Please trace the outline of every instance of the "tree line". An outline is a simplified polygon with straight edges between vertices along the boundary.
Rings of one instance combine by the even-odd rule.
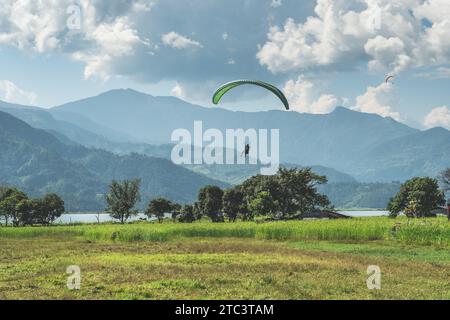
[[[280,168],[277,174],[272,176],[257,175],[234,187],[226,190],[210,185],[199,190],[197,201],[192,204],[179,204],[162,197],[150,200],[144,213],[150,218],[155,217],[161,223],[168,213],[174,221],[189,223],[205,218],[217,223],[228,221],[233,222],[237,220],[250,221],[262,216],[271,219],[283,220],[297,218],[312,211],[333,208],[328,198],[318,192],[317,187],[327,182],[327,177],[316,174],[309,168],[299,169]],[[35,225],[50,225],[65,212],[64,202],[58,195],[51,193],[37,199],[30,198],[23,192],[15,188],[0,187],[0,216],[6,225],[20,226]],[[427,177],[416,177],[405,182],[398,193],[390,200],[387,208],[392,218],[403,212],[408,218],[433,216],[433,211],[445,205],[445,194],[450,191],[450,168],[442,173],[440,181]],[[109,186],[109,192],[105,197],[107,205],[106,210],[111,216],[122,224],[139,213],[135,206],[140,200],[140,179],[119,181],[113,180]]]
[[[27,194],[15,188],[10,188],[0,187],[0,216],[7,227],[10,224],[17,227],[19,226],[38,225],[48,225],[52,223],[65,212],[64,202],[57,194],[51,193],[47,194],[42,198],[29,198]]]
[[[315,174],[311,169],[290,169],[280,168],[277,174],[272,176],[254,176],[238,186],[225,190],[213,185],[206,186],[199,190],[197,202],[191,204],[181,205],[164,198],[157,198],[150,201],[145,211],[146,216],[157,218],[161,223],[166,214],[170,214],[174,221],[189,223],[203,218],[207,218],[214,222],[236,221],[238,219],[249,221],[258,216],[265,216],[271,218],[284,219],[311,211],[330,207],[330,202],[326,196],[319,194],[316,187],[327,182],[326,177]],[[110,191],[106,198],[107,210],[113,218],[123,223],[139,212],[134,207],[140,199],[139,190],[140,180],[126,180],[121,182],[113,181],[110,186]]]
[[[144,213],[149,217],[156,217],[160,223],[169,213],[174,221],[190,223],[203,218],[208,218],[213,222],[235,221],[239,219],[243,221],[250,221],[261,215],[270,219],[284,220],[292,218],[301,218],[302,215],[315,210],[334,209],[328,198],[317,191],[317,186],[327,183],[327,178],[316,174],[310,169],[292,169],[280,168],[277,174],[272,176],[257,175],[230,189],[224,190],[216,186],[205,186],[198,192],[198,200],[192,204],[181,205],[164,198],[158,198],[150,201]],[[399,192],[390,200],[387,208],[392,218],[397,217],[401,212],[410,218],[430,217],[435,215],[435,211],[446,205],[445,194],[450,191],[450,168],[441,174],[440,180],[427,177],[415,177],[402,184]],[[139,201],[139,180],[120,182],[114,181],[110,186],[111,192],[107,199],[109,205],[107,209],[115,219],[119,220],[123,223],[131,216],[137,214],[137,210],[133,209],[135,202],[128,202],[129,199]],[[122,211],[113,208],[127,208]],[[124,196],[127,192],[131,192],[128,196]]]

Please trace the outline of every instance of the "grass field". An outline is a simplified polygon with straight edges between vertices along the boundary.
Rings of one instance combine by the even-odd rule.
[[[0,228],[0,299],[242,299],[450,299],[450,224],[443,218],[409,222],[405,219],[391,220],[387,218],[359,218],[349,220],[219,224],[206,223],[184,224],[158,224],[148,223],[124,225],[96,225],[14,228]],[[382,273],[382,290],[368,290],[366,283],[368,265],[378,265]],[[70,265],[78,265],[81,269],[81,289],[72,291],[66,288],[67,277],[66,268]]]

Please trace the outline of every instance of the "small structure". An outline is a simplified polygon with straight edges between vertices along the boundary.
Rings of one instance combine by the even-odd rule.
[[[303,214],[299,214],[287,217],[279,217],[266,219],[266,221],[281,221],[294,220],[315,219],[348,219],[352,217],[340,213],[328,210],[315,210],[308,213]]]
[[[303,214],[299,216],[299,219],[348,219],[352,217],[340,213],[328,210],[317,210],[309,213]]]

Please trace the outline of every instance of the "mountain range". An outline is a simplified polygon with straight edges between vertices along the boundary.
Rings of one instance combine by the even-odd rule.
[[[112,179],[141,179],[142,200],[140,204],[140,209],[144,207],[149,200],[155,197],[163,196],[182,203],[191,202],[196,199],[198,190],[203,186],[212,184],[226,188],[228,184],[207,177],[176,165],[166,159],[146,156],[136,153],[125,155],[119,155],[103,150],[84,147],[65,138],[68,143],[63,142],[55,136],[44,130],[34,128],[9,114],[0,111],[0,144],[2,151],[0,155],[0,184],[18,187],[33,196],[39,196],[48,192],[55,192],[61,195],[66,203],[67,211],[104,210],[104,196],[108,189],[108,185]]]
[[[97,96],[73,102],[52,108],[48,111],[60,120],[76,124],[71,115],[76,114],[107,129],[122,133],[122,138],[131,139],[134,143],[161,144],[169,144],[173,130],[180,128],[192,130],[194,121],[202,120],[204,129],[216,128],[224,132],[227,128],[280,129],[280,159],[282,163],[290,163],[306,166],[318,165],[333,168],[351,175],[360,181],[377,182],[403,181],[414,176],[435,176],[446,167],[450,158],[450,132],[442,128],[438,128],[422,131],[409,127],[390,118],[386,118],[373,114],[362,113],[338,106],[331,114],[319,115],[280,111],[252,112],[234,112],[219,107],[207,108],[191,104],[173,97],[155,97],[129,89],[113,90]],[[104,131],[93,131],[116,142],[120,142],[113,136],[104,135]]]
[[[384,207],[387,201],[399,188],[399,182],[415,176],[436,176],[449,165],[450,153],[450,131],[440,128],[422,131],[407,126],[392,119],[354,111],[340,107],[330,114],[318,115],[279,111],[253,112],[236,112],[218,108],[207,108],[191,104],[173,97],[155,97],[128,89],[120,89],[48,109],[0,102],[0,144],[2,148],[0,159],[0,183],[17,186],[34,195],[52,192],[60,193],[66,201],[69,210],[103,210],[103,196],[111,179],[141,178],[143,195],[142,207],[147,200],[157,196],[165,196],[180,202],[190,202],[195,199],[199,188],[207,184],[214,184],[224,187],[238,183],[259,172],[260,165],[196,165],[176,166],[169,160],[173,145],[170,139],[173,130],[180,128],[192,129],[194,121],[202,120],[204,129],[280,129],[280,159],[285,167],[312,167],[314,171],[328,177],[330,183],[320,188],[338,206]]]

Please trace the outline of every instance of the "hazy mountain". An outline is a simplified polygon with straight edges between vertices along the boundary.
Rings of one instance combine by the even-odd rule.
[[[434,176],[446,166],[444,159],[450,158],[450,148],[441,148],[448,132],[443,129],[433,135],[409,127],[390,118],[385,118],[372,114],[361,113],[340,107],[330,114],[322,115],[302,114],[295,112],[276,111],[258,112],[236,112],[225,110],[219,107],[211,108],[203,108],[172,97],[154,97],[128,89],[110,91],[98,96],[66,104],[55,108],[52,112],[65,112],[76,113],[104,127],[132,136],[135,140],[150,143],[169,143],[172,132],[178,128],[185,128],[192,131],[194,120],[202,120],[204,129],[215,128],[222,130],[230,128],[280,129],[280,162],[285,163],[294,163],[304,166],[319,165],[345,172],[363,181],[381,181],[404,180],[415,175],[429,175]],[[421,154],[417,153],[417,142],[423,146]],[[436,134],[441,137],[436,139]]]
[[[186,168],[205,175],[214,179],[222,181],[233,185],[240,184],[252,176],[260,174],[261,165],[187,165]],[[334,169],[321,166],[310,166],[315,173],[326,176],[328,180],[328,183],[357,183],[356,179],[349,175],[338,171]],[[290,164],[281,164],[282,167],[293,168],[301,168],[302,166]]]
[[[387,207],[389,201],[399,190],[401,185],[399,182],[373,183],[345,182],[338,183],[333,183],[322,185],[318,187],[319,192],[325,194],[336,208],[344,208],[351,209],[349,208],[384,209]]]
[[[50,112],[41,108],[20,106],[0,102],[1,110],[10,113],[34,127],[44,129],[55,136],[64,143],[69,144],[74,142],[89,147],[93,147],[113,152],[119,154],[125,154],[136,152],[141,154],[163,158],[170,159],[173,144],[154,145],[144,143],[114,142],[100,135],[102,130],[96,134],[86,129],[81,128],[75,123],[86,117],[70,112],[59,111],[56,109]],[[184,166],[196,172],[202,173],[212,178],[229,183],[239,183],[252,176],[260,173],[260,166],[236,165],[213,166],[203,165],[196,166],[192,165]],[[320,174],[326,175],[331,183],[336,182],[351,182],[356,180],[352,177],[333,169],[321,166],[311,166],[315,171]],[[66,115],[71,122],[55,119],[57,118],[61,119],[61,115]],[[95,130],[95,126],[92,126],[92,121],[86,119],[86,122],[90,122],[90,129]],[[69,115],[72,115],[77,121],[71,120]],[[283,164],[283,166],[299,166],[293,165]]]
[[[370,150],[361,157],[365,162],[362,166],[362,160],[359,164],[355,164],[355,171],[365,172],[367,167],[373,169],[373,175],[371,172],[358,176],[367,180],[372,180],[376,176],[377,180],[390,181],[394,177],[402,177],[405,179],[412,176],[423,176],[427,175],[436,176],[444,169],[450,166],[450,131],[442,128],[434,128],[426,131],[420,131],[410,135],[394,139],[381,143]]]
[[[19,119],[27,123],[34,128],[43,129],[55,136],[62,142],[68,144],[79,144],[88,147],[107,150],[122,155],[134,152],[156,157],[169,158],[173,145],[154,145],[143,143],[137,143],[127,142],[129,138],[123,138],[126,134],[120,134],[113,131],[109,136],[107,133],[109,129],[105,129],[82,116],[74,113],[53,111],[36,107],[31,107],[7,103],[0,100],[0,110],[10,114]],[[84,125],[84,128],[78,126],[78,124]],[[60,120],[67,118],[68,121]],[[127,141],[120,141],[125,139]]]
[[[142,182],[141,186],[143,205],[151,198],[158,196],[164,196],[176,201],[185,202],[190,202],[196,199],[199,188],[212,183],[226,188],[226,184],[206,177],[176,165],[167,160],[136,154],[124,156],[115,155],[109,152],[61,142],[58,138],[43,130],[33,128],[24,122],[4,112],[0,112],[0,145],[2,149],[0,156],[0,184],[20,187],[32,195],[39,196],[47,192],[55,192],[61,195],[66,202],[68,210],[102,210],[104,206],[101,195],[106,192],[108,183],[113,179],[141,178]]]

